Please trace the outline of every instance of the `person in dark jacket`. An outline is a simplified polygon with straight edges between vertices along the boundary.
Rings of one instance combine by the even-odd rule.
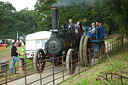
[[[12,59],[10,69],[10,73],[13,73],[13,67],[15,62],[18,61],[19,62],[18,54],[22,55],[24,55],[19,52],[18,51],[16,47],[18,43],[15,39],[14,44],[14,46],[12,46],[11,51],[11,61]]]

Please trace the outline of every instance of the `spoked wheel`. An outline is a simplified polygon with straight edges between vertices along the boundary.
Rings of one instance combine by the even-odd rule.
[[[43,50],[42,49],[38,49],[40,50],[37,50],[35,56],[33,58],[33,62],[34,68],[36,72],[43,71],[45,67],[45,62],[42,60],[45,60],[46,56]]]
[[[83,57],[83,53],[84,45],[83,47],[84,43],[84,40],[85,36],[82,36],[80,40],[79,51],[80,62],[82,66],[86,66],[85,65]]]
[[[83,55],[84,63],[87,65],[85,66],[89,66],[91,64],[92,56],[93,54],[92,55],[93,51],[92,53],[92,48],[91,37],[89,36],[85,36],[84,41],[84,45],[83,49],[84,47],[83,51]]]
[[[76,55],[74,49],[69,49],[67,53],[66,60],[66,67],[68,71],[69,74],[73,74],[75,72],[76,66],[76,61],[77,63],[76,58],[77,53]]]
[[[57,66],[62,64],[61,60],[62,61],[61,59],[57,59],[54,61],[54,65]]]

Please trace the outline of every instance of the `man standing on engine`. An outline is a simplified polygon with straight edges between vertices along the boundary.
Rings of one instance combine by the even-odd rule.
[[[77,21],[76,27],[78,27],[78,31],[82,36],[84,32],[84,28],[80,21]]]
[[[72,19],[69,19],[68,32],[71,38],[72,38],[72,42],[74,42],[74,37],[75,29],[75,25],[76,24],[72,23]]]
[[[73,22],[72,24],[72,19],[69,19],[69,22],[68,29],[74,29],[75,28],[75,24]]]

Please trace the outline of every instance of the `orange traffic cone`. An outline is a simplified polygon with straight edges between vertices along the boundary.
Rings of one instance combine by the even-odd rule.
[[[19,71],[22,72],[23,71],[22,66],[22,62],[20,58],[19,61]]]

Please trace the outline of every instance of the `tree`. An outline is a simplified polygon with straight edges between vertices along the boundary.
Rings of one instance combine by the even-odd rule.
[[[122,41],[125,34],[128,38],[128,26],[127,22],[128,18],[128,10],[127,12],[128,6],[128,0],[88,0],[90,1],[79,0],[79,3],[78,0],[52,0],[54,1],[46,0],[41,0],[36,3],[35,8],[33,15],[33,16],[37,23],[41,31],[42,30],[47,30],[51,29],[51,13],[50,8],[52,4],[53,3],[55,2],[60,3],[59,6],[59,23],[62,25],[59,25],[63,27],[64,24],[68,24],[69,17],[70,18],[72,18],[74,23],[79,20],[85,25],[83,26],[91,26],[91,23],[98,21],[102,23],[103,23],[104,26],[106,30],[107,35],[108,35],[115,32],[119,32],[122,36]],[[60,6],[61,3],[63,6]],[[70,3],[67,3],[68,2]]]
[[[18,33],[19,31],[19,35],[21,35],[21,36],[25,34],[25,35],[28,34],[35,32],[36,29],[37,31],[37,27],[35,26],[37,26],[34,20],[33,19],[32,15],[33,11],[29,11],[27,8],[22,10],[18,12],[17,13],[16,18],[18,22],[16,23],[15,28],[16,26]]]
[[[36,2],[34,11],[33,15],[34,19],[38,25],[39,29],[38,31],[44,30],[48,30],[51,29],[51,12],[50,8],[51,8],[53,3],[57,1],[55,0],[50,1],[52,0],[41,0]]]
[[[128,0],[112,0],[108,2],[107,2],[106,6],[109,8],[107,9],[111,11],[109,17],[116,23],[114,23],[117,28],[118,28],[119,32],[122,36],[121,41],[122,39],[122,43],[123,45],[123,40],[125,33],[127,36],[128,30],[128,26],[127,22],[128,18],[128,10],[127,12],[128,6]]]
[[[0,37],[1,39],[5,39],[9,38],[16,39],[17,33],[18,32],[20,36],[29,34],[33,32],[35,32],[36,28],[37,30],[37,25],[33,19],[32,15],[33,11],[30,11],[26,8],[18,12],[16,11],[14,7],[13,7],[11,3],[7,2],[0,2],[0,31],[1,29],[0,33]]]
[[[11,17],[16,10],[15,9],[12,5],[12,4],[8,2],[4,2],[6,3],[0,1],[0,31],[1,29],[0,34],[0,38],[5,38],[3,39],[8,38],[10,38],[8,37],[12,35],[10,35],[11,29],[13,29],[13,26],[12,26],[14,23],[14,19]]]

